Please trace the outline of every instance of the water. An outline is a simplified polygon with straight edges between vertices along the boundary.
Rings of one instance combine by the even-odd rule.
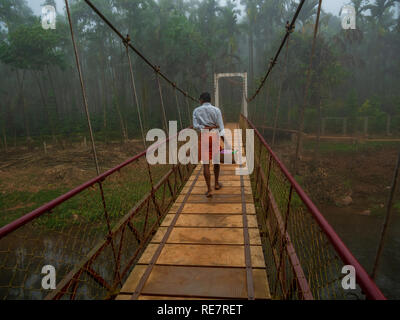
[[[41,281],[44,276],[41,272],[43,265],[51,265],[55,267],[56,271],[56,282],[58,283],[76,266],[80,263],[92,246],[100,241],[100,237],[97,238],[93,237],[86,239],[82,232],[79,239],[72,237],[71,232],[63,234],[57,232],[47,231],[46,235],[41,234],[38,228],[36,231],[37,237],[35,237],[35,229],[31,229],[26,226],[12,234],[0,240],[0,300],[5,299],[23,299],[34,300],[43,299],[52,291],[43,289]],[[105,293],[98,285],[86,277],[82,276],[77,298],[80,299],[94,299],[103,297]],[[105,252],[99,255],[92,266],[101,275],[106,279],[112,279],[113,268],[110,264],[110,257],[106,249]],[[70,298],[67,294],[65,298]]]
[[[373,267],[378,246],[384,217],[382,216],[366,216],[358,214],[359,210],[350,207],[344,208],[321,206],[320,210],[334,229],[368,273],[371,274]],[[389,299],[400,299],[400,216],[397,214],[393,214],[385,242],[385,246],[383,251],[377,276],[376,283],[383,293]]]

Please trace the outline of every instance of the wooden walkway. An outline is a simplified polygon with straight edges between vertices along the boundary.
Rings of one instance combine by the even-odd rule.
[[[213,198],[205,198],[206,186],[202,172],[202,166],[198,165],[164,220],[127,280],[116,299],[121,300],[138,299],[142,300],[159,299],[271,299],[265,265],[249,177],[235,175],[235,169],[239,165],[221,165],[220,181],[223,186],[221,190],[213,191]]]

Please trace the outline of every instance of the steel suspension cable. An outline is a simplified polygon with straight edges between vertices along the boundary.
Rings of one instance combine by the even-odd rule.
[[[295,175],[297,174],[298,166],[298,162],[302,147],[302,139],[304,127],[304,115],[306,106],[308,102],[309,89],[311,84],[313,61],[315,54],[315,50],[317,37],[319,26],[320,15],[322,6],[322,0],[319,0],[317,15],[314,30],[312,45],[312,49],[310,57],[310,61],[307,76],[302,107],[300,111],[299,123],[299,127],[297,135],[297,141],[296,150],[293,167]]]
[[[299,14],[305,2],[305,0],[301,0],[297,8],[294,16],[289,26],[287,29],[286,33],[276,53],[274,58],[272,60],[272,64],[270,64],[269,68],[262,81],[258,88],[253,95],[249,98],[246,97],[246,100],[249,102],[253,101],[255,98],[260,92],[271,72],[276,63],[283,48],[291,32],[289,30],[293,29],[294,27]]]
[[[266,126],[266,122],[267,118],[268,108],[270,100],[270,96],[271,86],[272,85],[271,83],[267,83],[266,86],[266,106],[263,118],[263,122],[264,126]],[[263,135],[265,132],[263,128],[263,130]]]
[[[188,99],[188,96],[186,95],[187,112],[188,114],[188,122],[189,120],[188,125],[190,126],[192,122],[192,119],[190,111],[190,107]]]
[[[376,254],[375,260],[371,277],[375,281],[377,274],[382,254],[384,248],[385,240],[387,236],[388,229],[393,213],[394,198],[396,194],[399,187],[400,181],[400,153],[399,151],[397,162],[392,180],[391,190],[390,193],[389,198],[386,205],[386,214],[384,220],[383,226],[382,227],[379,245]]]
[[[144,145],[144,149],[147,149],[147,145],[145,137],[144,128],[142,119],[141,114],[139,101],[136,88],[131,59],[129,52],[128,46],[130,41],[130,38],[128,34],[127,36],[124,42],[123,42],[126,48],[126,52],[128,60],[129,66],[130,76],[132,91],[133,98],[136,104],[136,108],[137,110],[141,133],[143,145]],[[154,189],[154,184],[153,180],[149,163],[146,160],[147,169],[151,186],[152,190],[152,195],[153,197]]]
[[[147,149],[147,145],[144,131],[144,127],[142,118],[141,114],[139,101],[136,88],[131,59],[128,46],[130,42],[130,37],[129,35],[122,41],[125,46],[129,65],[130,79],[132,91],[133,98],[136,105],[138,116],[141,132],[143,145],[145,150]],[[157,212],[160,214],[161,210],[156,200],[155,190],[153,178],[150,165],[148,161],[145,161],[150,184],[151,188],[151,198]]]
[[[168,121],[167,120],[164,103],[163,100],[162,90],[159,76],[159,72],[157,70],[156,72],[156,79],[159,93],[161,106],[163,118],[164,126],[166,128],[164,128],[167,133],[169,133]],[[156,69],[159,70],[159,69],[160,68]]]
[[[172,86],[173,86],[174,82],[169,79],[166,75],[161,72],[159,67],[153,64],[137,49],[130,43],[128,45],[144,62],[148,65],[158,74]],[[112,29],[117,36],[121,38],[122,41],[125,41],[125,39],[121,32],[117,30],[115,26],[107,19],[93,3],[89,0],[84,0],[103,21]],[[185,95],[189,98],[196,102],[199,100],[189,95],[183,90],[177,86],[176,85],[176,89],[180,92]]]
[[[71,16],[69,7],[68,0],[65,0],[66,9],[69,23],[71,36],[73,44],[76,63],[80,81],[83,99],[87,119],[91,140],[92,146],[92,150],[96,167],[97,175],[100,175],[100,173],[93,133],[88,106],[86,92],[83,79],[81,67],[74,35],[72,24]],[[103,188],[101,181],[98,182],[100,190],[106,223],[107,223],[108,235],[112,249],[113,255],[116,264],[117,266],[117,257],[113,238],[112,237],[111,226],[108,213],[106,206]],[[116,274],[119,278],[121,284],[121,280],[119,270],[115,270]]]
[[[181,131],[183,128],[183,126],[181,114],[180,110],[179,101],[176,89],[176,84],[174,87],[174,90],[176,102],[178,114],[179,119],[180,123]]]
[[[285,63],[283,71],[282,69],[280,85],[278,96],[277,107],[276,105],[275,111],[273,127],[272,146],[274,146],[275,142],[276,133],[278,116],[280,107],[282,90],[283,86],[284,78],[288,70],[288,56],[289,48],[290,36],[289,36],[286,42]],[[287,28],[290,28],[289,23],[287,23]],[[294,30],[293,28],[290,32],[291,32],[295,31]]]
[[[97,175],[101,174],[100,173],[97,154],[95,145],[94,138],[88,106],[86,91],[84,84],[81,67],[77,48],[73,29],[68,0],[65,0],[66,9],[68,18],[71,36],[72,41],[73,45],[77,69],[79,77],[82,95],[84,107],[86,115],[92,147],[92,151],[94,159]]]
[[[131,59],[129,52],[128,46],[130,42],[130,38],[128,34],[126,38],[123,42],[126,48],[126,52],[128,60],[130,75],[130,76],[133,98],[136,104],[137,114],[138,112],[138,117],[143,143],[145,150],[147,147],[146,141],[145,139],[143,123],[140,110],[140,106],[137,94],[136,88],[133,71]]]

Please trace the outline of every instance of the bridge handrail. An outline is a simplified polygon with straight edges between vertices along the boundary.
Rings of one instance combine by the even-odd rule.
[[[159,146],[167,142],[171,139],[176,137],[179,133],[176,135],[171,136],[164,140],[156,144],[154,144],[145,150],[136,155],[117,166],[97,176],[51,201],[43,205],[29,213],[0,228],[0,239],[1,239],[29,222],[39,217],[45,213],[50,211],[56,207],[97,183],[102,181],[109,176],[130,164],[131,163],[145,156],[147,152],[155,149]],[[187,127],[180,132],[182,132],[188,129]]]
[[[368,299],[381,300],[386,300],[386,298],[365,270],[337,234],[326,219],[293,177],[282,162],[273,151],[264,138],[250,120],[243,115],[241,115],[255,132],[257,136],[275,161],[298,195],[310,212],[341,258],[346,263],[353,266],[355,269],[357,282],[360,286]]]

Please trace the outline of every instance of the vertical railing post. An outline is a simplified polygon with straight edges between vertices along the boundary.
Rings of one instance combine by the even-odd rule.
[[[269,191],[269,186],[270,174],[272,166],[272,156],[270,153],[269,157],[268,170],[267,177],[266,186]]]
[[[111,225],[105,199],[103,187],[101,180],[98,183],[100,190],[104,212],[104,215],[106,220],[108,232],[107,238],[109,239],[112,249],[115,264],[114,268],[115,268],[114,272],[115,278],[118,276],[120,284],[121,284],[121,280],[119,270],[117,270],[118,266],[118,261],[115,248],[114,241],[112,234]]]
[[[275,282],[274,291],[274,295],[276,295],[278,278],[279,279],[280,277],[280,271],[282,266],[282,272],[283,282],[285,285],[285,270],[283,260],[283,251],[285,250],[288,239],[287,238],[287,234],[288,220],[290,211],[290,207],[293,191],[293,186],[291,183],[288,198],[287,211],[286,209],[284,228],[283,233],[281,239],[280,255],[279,259],[279,263],[277,273],[277,278]],[[283,286],[281,290],[285,291],[285,286]],[[285,294],[283,295],[286,295],[286,291]]]
[[[261,141],[259,141],[259,137],[257,140],[259,145],[259,149],[257,163],[257,167],[255,181],[255,185],[254,189],[257,191],[258,191],[258,182],[260,174],[261,166],[261,154],[262,152]],[[257,192],[256,194],[257,197]]]
[[[187,110],[188,118],[188,126],[190,126],[192,122],[192,118],[190,110],[189,99],[188,101],[189,97],[187,92],[185,93],[186,101]]]

